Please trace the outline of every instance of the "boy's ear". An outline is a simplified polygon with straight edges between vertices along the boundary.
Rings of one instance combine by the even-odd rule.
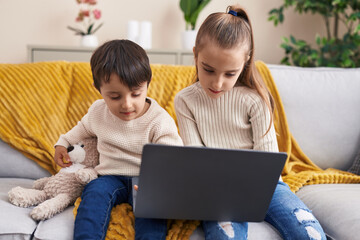
[[[195,66],[197,62],[197,58],[195,52],[195,45],[193,48],[193,51]]]

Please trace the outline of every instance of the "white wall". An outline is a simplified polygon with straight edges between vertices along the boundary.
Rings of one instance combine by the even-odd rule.
[[[66,28],[68,25],[75,26],[75,20],[78,10],[78,6],[75,0],[0,0],[0,63],[22,63],[27,61],[27,44],[43,45],[74,46],[79,44],[80,37]],[[185,28],[185,22],[177,0],[99,0],[98,6],[102,11],[103,26],[97,33],[100,43],[117,38],[126,38],[128,20],[148,20],[152,22],[153,30],[152,46],[156,49],[181,49],[180,35]],[[236,3],[245,7],[250,15],[254,29],[256,52],[256,58],[267,63],[279,63],[285,52],[279,47],[282,36],[292,35],[314,43],[315,32],[324,33],[321,17],[311,15],[301,16],[293,14],[291,10],[287,11],[285,23],[275,28],[272,22],[267,21],[269,11],[273,8],[281,5],[282,0],[254,0],[250,1],[242,0],[212,0],[199,15],[197,28],[209,13],[225,11],[227,6]]]

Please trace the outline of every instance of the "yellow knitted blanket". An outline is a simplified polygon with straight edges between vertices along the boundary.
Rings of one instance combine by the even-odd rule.
[[[87,111],[93,101],[101,97],[99,93],[92,87],[92,77],[89,63],[72,63],[61,61],[24,64],[0,64],[0,138],[53,174],[60,170],[53,161],[54,150],[53,146],[60,134],[65,133],[75,125]],[[263,62],[257,62],[256,66],[265,81],[277,104],[274,121],[275,127],[278,134],[279,151],[287,152],[289,156],[282,175],[285,182],[290,186],[291,190],[295,192],[304,185],[326,183],[360,183],[360,176],[334,169],[323,170],[316,166],[302,151],[289,131],[284,110],[276,87],[269,70]],[[195,68],[188,66],[152,65],[153,78],[149,88],[148,95],[158,101],[160,105],[166,109],[172,117],[176,119],[173,102],[176,93],[193,82],[195,75]],[[131,207],[127,204],[123,204],[113,209],[106,239],[132,239],[134,235]],[[192,232],[198,225],[199,221],[186,221],[174,220],[169,222],[169,230],[167,239],[188,239]],[[80,199],[78,199],[74,211],[76,212]]]

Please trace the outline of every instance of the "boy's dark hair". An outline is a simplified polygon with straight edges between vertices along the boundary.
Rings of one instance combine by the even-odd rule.
[[[96,49],[91,58],[90,62],[95,88],[100,91],[100,87],[103,82],[108,83],[110,80],[110,76],[113,72],[119,77],[123,84],[126,84],[129,88],[138,87],[144,82],[150,83],[152,76],[152,72],[150,66],[148,57],[144,49],[134,42],[127,40],[113,40],[105,43]]]

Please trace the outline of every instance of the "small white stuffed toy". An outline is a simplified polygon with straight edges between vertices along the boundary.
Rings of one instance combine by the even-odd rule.
[[[78,197],[80,197],[83,189],[86,184],[97,177],[97,172],[93,169],[98,163],[98,156],[96,148],[96,142],[94,145],[94,140],[89,140],[88,142],[91,147],[86,149],[92,153],[85,152],[84,145],[80,144],[68,147],[68,152],[72,165],[66,168],[61,169],[57,174],[50,177],[41,178],[35,181],[33,185],[33,189],[26,189],[18,186],[10,190],[8,194],[10,203],[20,207],[28,207],[38,205],[29,213],[34,220],[45,220],[64,210],[68,206],[74,203]]]

